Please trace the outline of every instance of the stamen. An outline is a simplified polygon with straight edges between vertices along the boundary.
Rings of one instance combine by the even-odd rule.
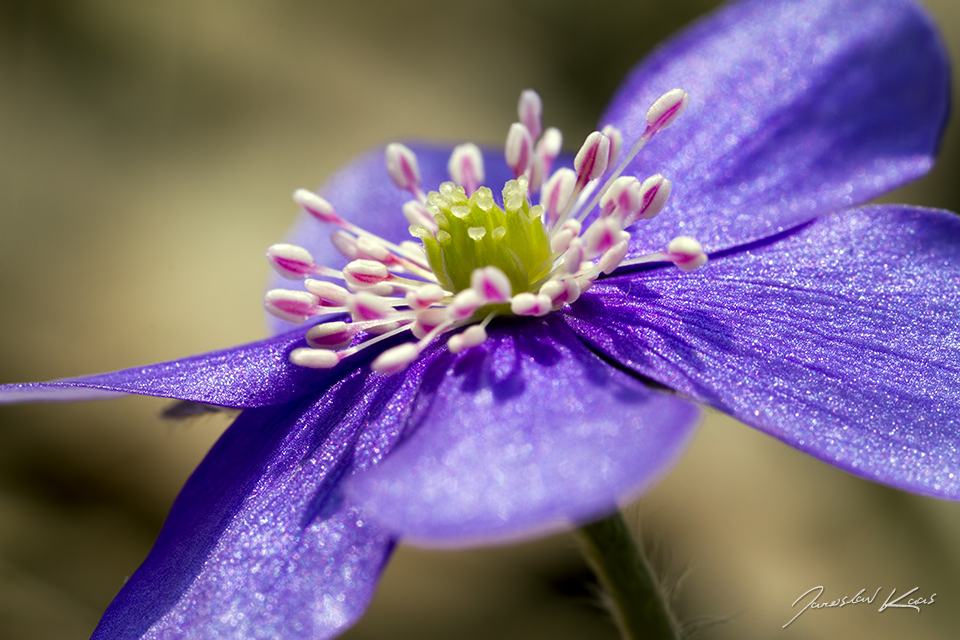
[[[337,350],[348,347],[355,336],[361,329],[355,324],[337,321],[315,325],[306,334],[306,341],[312,347],[320,349]]]
[[[420,350],[415,343],[405,343],[389,349],[380,354],[371,364],[371,369],[379,373],[388,374],[396,373],[402,371],[411,363],[419,357]]]
[[[412,225],[421,225],[436,233],[439,228],[433,217],[428,213],[426,209],[419,201],[411,200],[404,204],[402,208],[402,212],[407,221]]]
[[[610,139],[610,144],[608,161],[607,166],[610,167],[616,166],[622,146],[622,134],[619,129],[611,125],[606,125],[601,130],[601,132]]]
[[[646,118],[648,125],[648,130],[652,134],[663,130],[672,124],[685,110],[689,103],[689,95],[685,90],[677,88],[669,91],[660,96],[651,106],[646,113]]]
[[[499,269],[493,266],[489,266],[481,269],[475,269],[471,276],[471,289],[477,292],[484,301],[494,303],[503,303],[510,299],[512,291],[511,284],[507,276]]]
[[[420,173],[417,158],[413,151],[401,143],[392,143],[386,146],[385,155],[386,165],[389,174],[397,186],[402,189],[410,192],[421,201],[426,200],[420,186]]]
[[[589,134],[574,159],[574,168],[577,174],[577,184],[578,190],[583,188],[588,182],[601,177],[606,170],[610,152],[610,140],[602,133],[596,131]]]
[[[343,230],[338,230],[330,235],[331,242],[338,251],[345,257],[350,260],[359,259],[359,252],[357,244],[357,240],[354,236]]]
[[[264,306],[266,310],[276,317],[295,324],[302,324],[307,318],[327,312],[318,305],[318,297],[306,291],[274,289],[267,292],[264,301]]]
[[[451,178],[456,184],[463,186],[467,195],[474,193],[481,185],[485,178],[484,164],[481,150],[475,144],[470,143],[457,146],[452,153],[448,165],[448,170]],[[421,222],[411,222],[411,224],[424,224]],[[434,221],[433,226],[437,226]]]
[[[577,180],[576,172],[568,168],[561,168],[551,176],[541,191],[540,203],[544,208],[547,218],[548,226],[552,227],[560,218],[562,213],[570,202]]]
[[[511,310],[514,314],[524,316],[543,316],[550,312],[552,307],[552,302],[551,298],[543,294],[535,294],[527,292],[518,294],[511,299]]]
[[[521,92],[521,94],[518,105],[518,113],[520,121],[527,129],[532,139],[535,140],[540,137],[541,130],[542,100],[537,92],[530,89]]]
[[[267,250],[266,255],[271,265],[282,277],[293,280],[301,280],[308,275],[321,275],[338,278],[342,277],[341,272],[327,267],[317,265],[312,256],[306,249],[295,245],[282,243],[271,245]]]
[[[382,263],[371,260],[361,259],[350,262],[343,270],[343,274],[348,287],[363,288],[368,288],[394,278],[394,277]]]
[[[305,211],[324,223],[339,224],[343,223],[330,203],[318,195],[306,189],[297,189],[293,194],[294,201]]]
[[[643,204],[637,214],[637,217],[627,222],[627,226],[638,218],[647,219],[652,219],[662,211],[672,192],[672,183],[661,175],[657,174],[644,180],[640,188],[640,193],[642,198]]]
[[[487,338],[487,333],[483,325],[471,325],[461,333],[453,336],[447,341],[448,349],[455,354],[472,347],[482,344]]]
[[[675,265],[683,271],[689,272],[697,269],[705,264],[708,258],[702,247],[698,241],[691,237],[685,236],[680,236],[671,241],[667,248],[667,256]]]
[[[591,259],[603,253],[618,243],[624,240],[629,240],[629,234],[623,231],[620,222],[616,217],[599,218],[593,222],[583,235],[583,240],[586,258]]]
[[[414,309],[424,309],[443,300],[448,295],[439,285],[433,284],[425,284],[425,285],[412,289],[406,294],[406,301],[409,306]]]
[[[563,136],[559,129],[550,126],[543,134],[536,146],[536,153],[543,161],[543,169],[544,175],[549,174],[552,168],[553,163],[558,156],[562,148],[562,144]]]
[[[289,359],[292,364],[308,368],[325,369],[331,368],[337,365],[342,358],[342,352],[336,352],[324,349],[298,348],[291,351],[289,355]]]
[[[350,297],[345,305],[355,321],[382,320],[389,318],[393,311],[388,301],[381,297],[368,292],[361,291]]]
[[[603,274],[611,274],[622,262],[629,248],[629,239],[623,239],[605,252],[598,263],[598,267]]]
[[[448,311],[451,318],[456,321],[460,321],[468,319],[479,308],[484,305],[484,300],[480,294],[472,288],[468,288],[459,292],[452,300],[448,307]]]
[[[411,328],[412,333],[417,339],[422,339],[436,330],[440,326],[448,323],[450,319],[446,309],[440,308],[432,308],[421,311],[417,314],[416,319]]]
[[[533,147],[533,143],[530,134],[525,125],[521,123],[513,123],[509,130],[505,146],[505,157],[507,165],[513,170],[514,177],[518,178],[525,173],[530,164]]]
[[[620,219],[625,221],[638,214],[643,206],[643,198],[641,192],[642,185],[638,179],[632,176],[621,176],[614,181],[600,200],[600,216],[607,216],[614,215]],[[582,220],[588,212],[584,210],[581,214]]]
[[[323,306],[344,306],[351,293],[348,290],[335,284],[325,281],[310,279],[306,279],[304,283],[305,288],[319,298],[319,304]]]

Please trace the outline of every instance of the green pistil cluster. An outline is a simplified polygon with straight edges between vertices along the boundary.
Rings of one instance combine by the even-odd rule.
[[[440,228],[435,232],[421,225],[410,226],[410,234],[423,241],[429,263],[441,286],[455,293],[470,287],[471,275],[475,269],[490,266],[498,267],[509,279],[514,294],[533,291],[551,270],[553,259],[549,239],[542,223],[543,208],[539,205],[530,207],[527,198],[527,178],[522,176],[517,180],[508,181],[502,190],[504,207],[500,208],[496,203],[489,188],[481,187],[468,199],[463,188],[451,182],[441,184],[438,192],[429,192],[425,206]]]

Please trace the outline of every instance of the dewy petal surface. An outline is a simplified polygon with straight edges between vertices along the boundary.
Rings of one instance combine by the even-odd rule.
[[[600,122],[621,127],[626,141],[637,137],[646,125],[645,110],[656,97],[675,86],[685,88],[691,96],[689,107],[676,123],[653,139],[627,170],[641,176],[662,173],[675,184],[670,203],[660,217],[637,226],[632,254],[660,249],[678,234],[694,236],[711,252],[771,235],[832,211],[863,203],[924,174],[931,167],[949,109],[949,72],[946,52],[927,14],[911,0],[750,0],[725,7],[662,46],[627,77]]]
[[[917,493],[960,500],[960,253],[960,218],[947,212],[886,205],[845,212],[810,223],[781,237],[716,259],[694,275],[661,268],[619,276],[596,284],[571,310],[566,320],[589,344],[625,366],[738,418],[811,455],[863,477]]]
[[[371,517],[408,542],[452,546],[507,540],[567,527],[577,521],[594,518],[616,508],[616,501],[650,485],[676,460],[692,436],[699,413],[695,406],[677,397],[652,390],[633,377],[610,366],[588,350],[555,316],[490,325],[488,342],[455,356],[448,353],[425,372],[425,381],[411,415],[411,436],[376,468],[353,477],[344,489]]]
[[[184,487],[149,557],[122,589],[93,636],[97,640],[184,638],[209,640],[243,638],[319,639],[336,636],[365,610],[394,542],[386,532],[363,517],[340,492],[341,480],[378,462],[399,438],[429,357],[403,374],[387,377],[372,373],[366,368],[352,372],[321,396],[244,412],[211,450]]]
[[[108,373],[46,382],[0,385],[0,404],[41,401],[46,402],[89,400],[117,397],[124,394],[142,394],[239,408],[258,407],[285,402],[313,391],[321,391],[333,381],[342,378],[347,365],[328,370],[308,369],[291,364],[287,356],[293,348],[307,346],[303,337],[306,327],[290,331],[287,324],[287,333],[261,341],[182,359]]]

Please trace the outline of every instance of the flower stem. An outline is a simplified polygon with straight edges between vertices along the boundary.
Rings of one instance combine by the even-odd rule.
[[[607,595],[609,608],[624,640],[678,640],[680,636],[677,625],[668,607],[666,599],[643,554],[638,546],[621,514],[618,512],[608,517],[580,528],[576,532],[582,551]]]

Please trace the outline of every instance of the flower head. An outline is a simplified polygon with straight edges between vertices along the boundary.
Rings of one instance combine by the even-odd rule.
[[[959,222],[951,214],[896,205],[845,210],[918,176],[930,168],[948,108],[944,49],[924,12],[910,0],[754,0],[731,5],[666,45],[631,73],[577,159],[559,154],[558,133],[541,130],[539,97],[525,92],[502,159],[467,145],[448,150],[412,144],[366,154],[332,178],[321,194],[295,193],[304,213],[287,244],[271,247],[270,258],[283,276],[318,275],[301,290],[267,294],[278,334],[266,340],[216,353],[98,376],[0,387],[2,401],[92,399],[141,392],[246,409],[185,485],[152,552],[107,611],[94,637],[330,637],[360,616],[396,540],[448,546],[514,539],[564,527],[607,513],[619,499],[648,487],[679,455],[693,433],[699,400],[852,473],[922,494],[960,499],[960,397],[958,389],[960,274]],[[616,175],[618,148],[643,139],[651,126],[657,138]],[[656,125],[680,104],[671,89],[682,86],[692,97],[681,120],[661,136]],[[690,274],[663,262],[672,255],[678,266],[702,262],[700,245],[711,264]],[[489,241],[512,225],[529,225],[504,244]],[[403,245],[412,222],[427,253]],[[315,317],[332,321],[289,331],[288,321]],[[501,202],[482,185],[510,185]],[[341,307],[354,322],[323,315]],[[316,220],[342,227],[331,237]],[[438,185],[432,200],[421,185]],[[579,298],[562,283],[576,281]]]

